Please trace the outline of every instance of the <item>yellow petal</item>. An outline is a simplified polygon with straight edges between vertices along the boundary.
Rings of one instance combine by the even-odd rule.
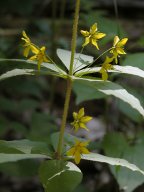
[[[95,39],[91,39],[91,43],[99,50],[98,44],[97,43]]]
[[[81,34],[85,37],[88,37],[90,35],[88,31],[81,30],[81,32],[80,30]]]
[[[75,152],[75,147],[73,147],[66,152],[67,156],[74,156]]]
[[[81,154],[89,154],[90,153],[88,149],[84,147],[82,148],[81,149]]]
[[[90,33],[93,34],[97,31],[97,23],[95,23],[91,26],[90,31]]]
[[[81,118],[81,122],[84,123],[90,122],[89,121],[93,118],[89,116],[85,116]]]
[[[30,47],[29,46],[25,48],[23,53],[25,57],[28,57],[30,49]]]
[[[27,39],[30,40],[25,31],[22,31],[22,35]]]
[[[126,54],[126,53],[122,48],[118,47],[117,49],[117,53],[120,54]]]
[[[115,36],[114,39],[113,45],[115,48],[116,45],[120,40],[118,36]]]
[[[80,123],[80,128],[83,128],[87,130],[88,132],[89,130],[84,123]]]
[[[31,57],[30,56],[29,60],[34,60],[32,61],[37,60],[37,56],[35,55]]]
[[[89,141],[84,141],[86,142],[81,142],[79,143],[80,147],[86,147],[89,143]]]
[[[83,117],[85,113],[84,110],[84,108],[81,108],[78,113],[77,119],[78,118],[79,119]]]
[[[75,158],[74,159],[76,164],[79,164],[81,157],[80,153],[79,152],[78,150],[75,154]]]
[[[73,112],[73,116],[74,120],[76,120],[78,115],[76,112]]]
[[[90,40],[90,37],[86,37],[85,40],[84,44],[81,46],[84,47],[88,44],[89,44]]]
[[[44,53],[46,49],[46,47],[44,46],[40,48],[41,52]]]
[[[120,41],[119,41],[117,45],[121,47],[125,45],[128,40],[128,38],[124,38]]]
[[[98,33],[93,36],[97,39],[100,39],[104,37],[105,36],[107,35],[103,33]]]
[[[40,50],[32,44],[29,46],[31,47],[31,51],[35,54],[38,54]]]

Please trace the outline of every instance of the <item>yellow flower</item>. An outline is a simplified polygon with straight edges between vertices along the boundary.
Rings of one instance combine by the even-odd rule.
[[[97,23],[96,23],[92,25],[89,32],[87,31],[82,30],[80,31],[83,36],[85,37],[85,41],[83,45],[81,46],[83,47],[87,46],[86,45],[90,43],[96,47],[98,50],[99,48],[97,43],[97,39],[98,40],[104,37],[106,34],[98,32]]]
[[[45,53],[45,49],[46,49],[44,46],[40,48],[41,49],[36,48],[31,51],[35,54],[35,55],[29,58],[29,60],[33,60],[36,61],[34,60],[38,61],[38,70],[40,70],[40,66],[42,62],[49,62],[49,61]]]
[[[27,35],[25,31],[22,32],[23,37],[21,39],[25,41],[25,44],[22,46],[26,47],[24,49],[24,53],[23,53],[25,57],[28,57],[30,51],[34,51],[36,48],[34,44],[32,43],[30,39]]]
[[[123,46],[124,48],[124,46],[128,40],[128,38],[124,38],[120,40],[118,36],[115,36],[114,39],[113,46],[110,52],[111,53],[112,53],[115,59],[115,62],[117,65],[118,61],[117,57],[121,54],[126,54],[126,51],[125,53]]]
[[[89,116],[83,116],[85,115],[84,108],[81,108],[78,113],[74,112],[73,111],[73,116],[74,120],[71,124],[75,129],[75,131],[78,131],[79,128],[83,128],[87,130],[88,130],[88,129],[85,124],[91,120],[93,118]]]
[[[89,154],[90,153],[86,147],[88,145],[88,141],[86,142],[82,142],[78,140],[76,140],[76,142],[74,146],[67,151],[67,155],[69,156],[73,156],[76,164],[79,164],[81,157],[82,154]]]
[[[113,61],[114,57],[110,58],[107,56],[106,57],[106,58],[103,64],[102,65],[102,66],[99,72],[102,74],[102,78],[105,82],[108,78],[108,75],[107,70],[109,70],[113,69],[113,65],[109,63],[111,63]]]

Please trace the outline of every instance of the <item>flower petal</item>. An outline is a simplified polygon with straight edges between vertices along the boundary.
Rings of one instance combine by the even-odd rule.
[[[90,122],[89,121],[93,118],[89,116],[85,116],[81,118],[81,122],[84,123]]]
[[[90,35],[88,31],[81,30],[80,32],[84,37],[88,37]]]
[[[115,48],[116,45],[120,40],[118,36],[115,36],[114,39],[113,45]]]
[[[81,157],[81,155],[79,151],[76,151],[74,159],[76,164],[79,164]]]
[[[90,33],[93,34],[97,31],[97,23],[95,23],[91,26],[90,31]]]
[[[37,56],[35,55],[31,57],[30,56],[29,60],[33,60],[33,61],[37,60]]]
[[[91,41],[92,44],[99,50],[98,44],[97,44],[96,40],[92,38]]]
[[[90,37],[86,37],[85,40],[84,44],[81,46],[84,47],[88,44],[89,44],[90,40]]]
[[[126,54],[126,53],[122,48],[118,47],[117,49],[117,53],[120,54]]]
[[[97,39],[100,39],[104,37],[105,36],[107,35],[103,33],[97,33],[93,36]]]
[[[84,108],[81,108],[78,113],[77,119],[78,118],[79,119],[83,117],[85,113],[84,110]]]
[[[124,38],[118,42],[117,46],[121,47],[125,45],[128,40],[128,38]]]
[[[84,147],[82,148],[81,149],[81,154],[89,154],[90,153],[88,149]]]
[[[68,156],[74,156],[75,152],[75,147],[73,147],[69,149],[66,153]]]

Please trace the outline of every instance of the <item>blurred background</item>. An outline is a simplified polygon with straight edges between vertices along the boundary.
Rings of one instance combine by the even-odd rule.
[[[36,140],[49,142],[49,138],[50,134],[59,130],[61,119],[65,95],[65,81],[63,80],[50,77],[15,77],[0,82],[0,139],[11,140],[27,139],[35,141]],[[73,17],[75,1],[71,0],[0,0],[0,58],[17,58],[24,59],[23,54],[23,43],[21,40],[22,32],[24,29],[34,43],[40,46],[46,46],[48,53],[55,61],[60,62],[56,55],[56,48],[70,49]],[[144,121],[140,114],[133,109],[127,104],[112,97],[107,97],[99,92],[95,93],[88,89],[86,95],[85,88],[79,84],[75,84],[73,88],[73,93],[69,112],[67,130],[70,131],[69,121],[72,122],[72,112],[77,110],[81,107],[85,107],[86,114],[94,117],[92,121],[88,124],[90,131],[88,134],[82,131],[78,135],[91,140],[90,146],[90,150],[114,157],[124,158],[136,164],[144,171]],[[81,51],[81,46],[83,42],[83,38],[80,33],[80,29],[88,30],[92,24],[98,23],[98,30],[107,34],[107,36],[100,43],[101,50],[97,53],[93,47],[89,46],[85,49],[84,53],[96,57],[112,45],[113,39],[116,34],[121,38],[128,37],[129,40],[126,46],[127,55],[119,61],[119,65],[127,65],[139,67],[144,70],[144,0],[88,0],[81,0],[81,7],[79,27],[77,43],[77,52]],[[144,178],[138,173],[134,173],[126,169],[111,167],[105,164],[85,162],[83,160],[79,165],[84,174],[83,182],[74,192],[118,192],[122,191],[129,192],[144,192]],[[40,162],[28,160],[15,163],[0,164],[0,192],[44,192],[37,175]],[[142,106],[144,106],[144,84],[141,78],[125,75],[111,75],[109,79],[120,84],[140,99]],[[8,62],[0,68],[0,74],[3,72],[4,68],[8,69]]]

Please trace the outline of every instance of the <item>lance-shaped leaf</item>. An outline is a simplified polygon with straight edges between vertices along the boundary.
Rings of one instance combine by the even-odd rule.
[[[26,159],[36,159],[41,158],[39,159],[50,158],[48,156],[39,154],[10,154],[0,153],[0,163],[13,162]]]
[[[26,159],[43,158],[50,158],[50,154],[51,152],[48,145],[46,143],[42,142],[38,142],[27,140],[12,141],[8,141],[0,140],[0,163],[14,162],[15,161]],[[43,154],[47,154],[48,155],[43,155]]]
[[[112,70],[107,70],[108,72],[115,73],[120,73],[132,75],[138,76],[142,78],[144,78],[144,71],[136,67],[130,66],[123,66],[113,65],[114,69]],[[81,76],[86,74],[95,73],[100,71],[101,67],[95,67],[91,68],[83,69],[75,73],[77,74],[74,75],[78,76]]]
[[[118,157],[125,159],[134,164],[138,166],[142,169],[144,170],[144,152],[143,148],[144,144],[144,133],[142,132],[141,131],[138,135],[137,133],[137,140],[135,137],[135,142],[132,144],[129,143],[129,139],[125,137],[124,138],[124,134],[113,132],[106,134],[103,140],[102,145],[106,155],[113,157]],[[132,174],[130,170],[120,167],[109,166],[112,172],[120,186],[120,189],[124,189],[125,192],[130,192],[134,191],[135,188],[140,185],[144,182],[144,177],[139,173]]]
[[[133,171],[137,171],[144,175],[144,171],[139,168],[135,165],[128,162],[127,160],[118,158],[114,158],[110,157],[95,153],[91,153],[89,154],[84,154],[82,155],[82,159],[93,161],[105,163],[107,163],[111,165],[118,166],[122,166],[127,168]]]
[[[58,192],[56,191],[63,192],[72,192],[79,183],[81,182],[82,178],[82,174],[80,170],[77,166],[70,162],[66,162],[58,160],[49,160],[51,161],[47,161],[43,162],[40,168],[39,175],[40,175],[40,179],[46,192]]]
[[[42,63],[41,66],[41,71],[38,71],[37,68],[37,62],[33,61],[17,59],[0,59],[0,80],[4,80],[5,79],[13,76],[24,75],[36,75],[34,74],[43,75],[52,75],[62,77],[63,77],[67,74],[64,71],[54,64],[46,63]]]
[[[84,67],[85,67],[91,63],[93,62],[93,57],[91,56],[86,55],[79,53],[75,53],[74,60],[74,72],[83,68]],[[57,54],[60,59],[68,70],[70,69],[71,52],[72,51],[69,51],[61,49],[57,49]]]
[[[85,85],[85,89],[87,92],[87,87],[91,87],[91,89],[97,90],[107,95],[112,95],[126,102],[131,105],[131,107],[135,108],[144,118],[144,111],[143,107],[142,107],[140,102],[136,97],[129,93],[121,86],[115,83],[113,83],[109,81],[105,81],[93,79],[85,78],[79,78],[73,77],[74,80],[77,81],[82,84]]]

